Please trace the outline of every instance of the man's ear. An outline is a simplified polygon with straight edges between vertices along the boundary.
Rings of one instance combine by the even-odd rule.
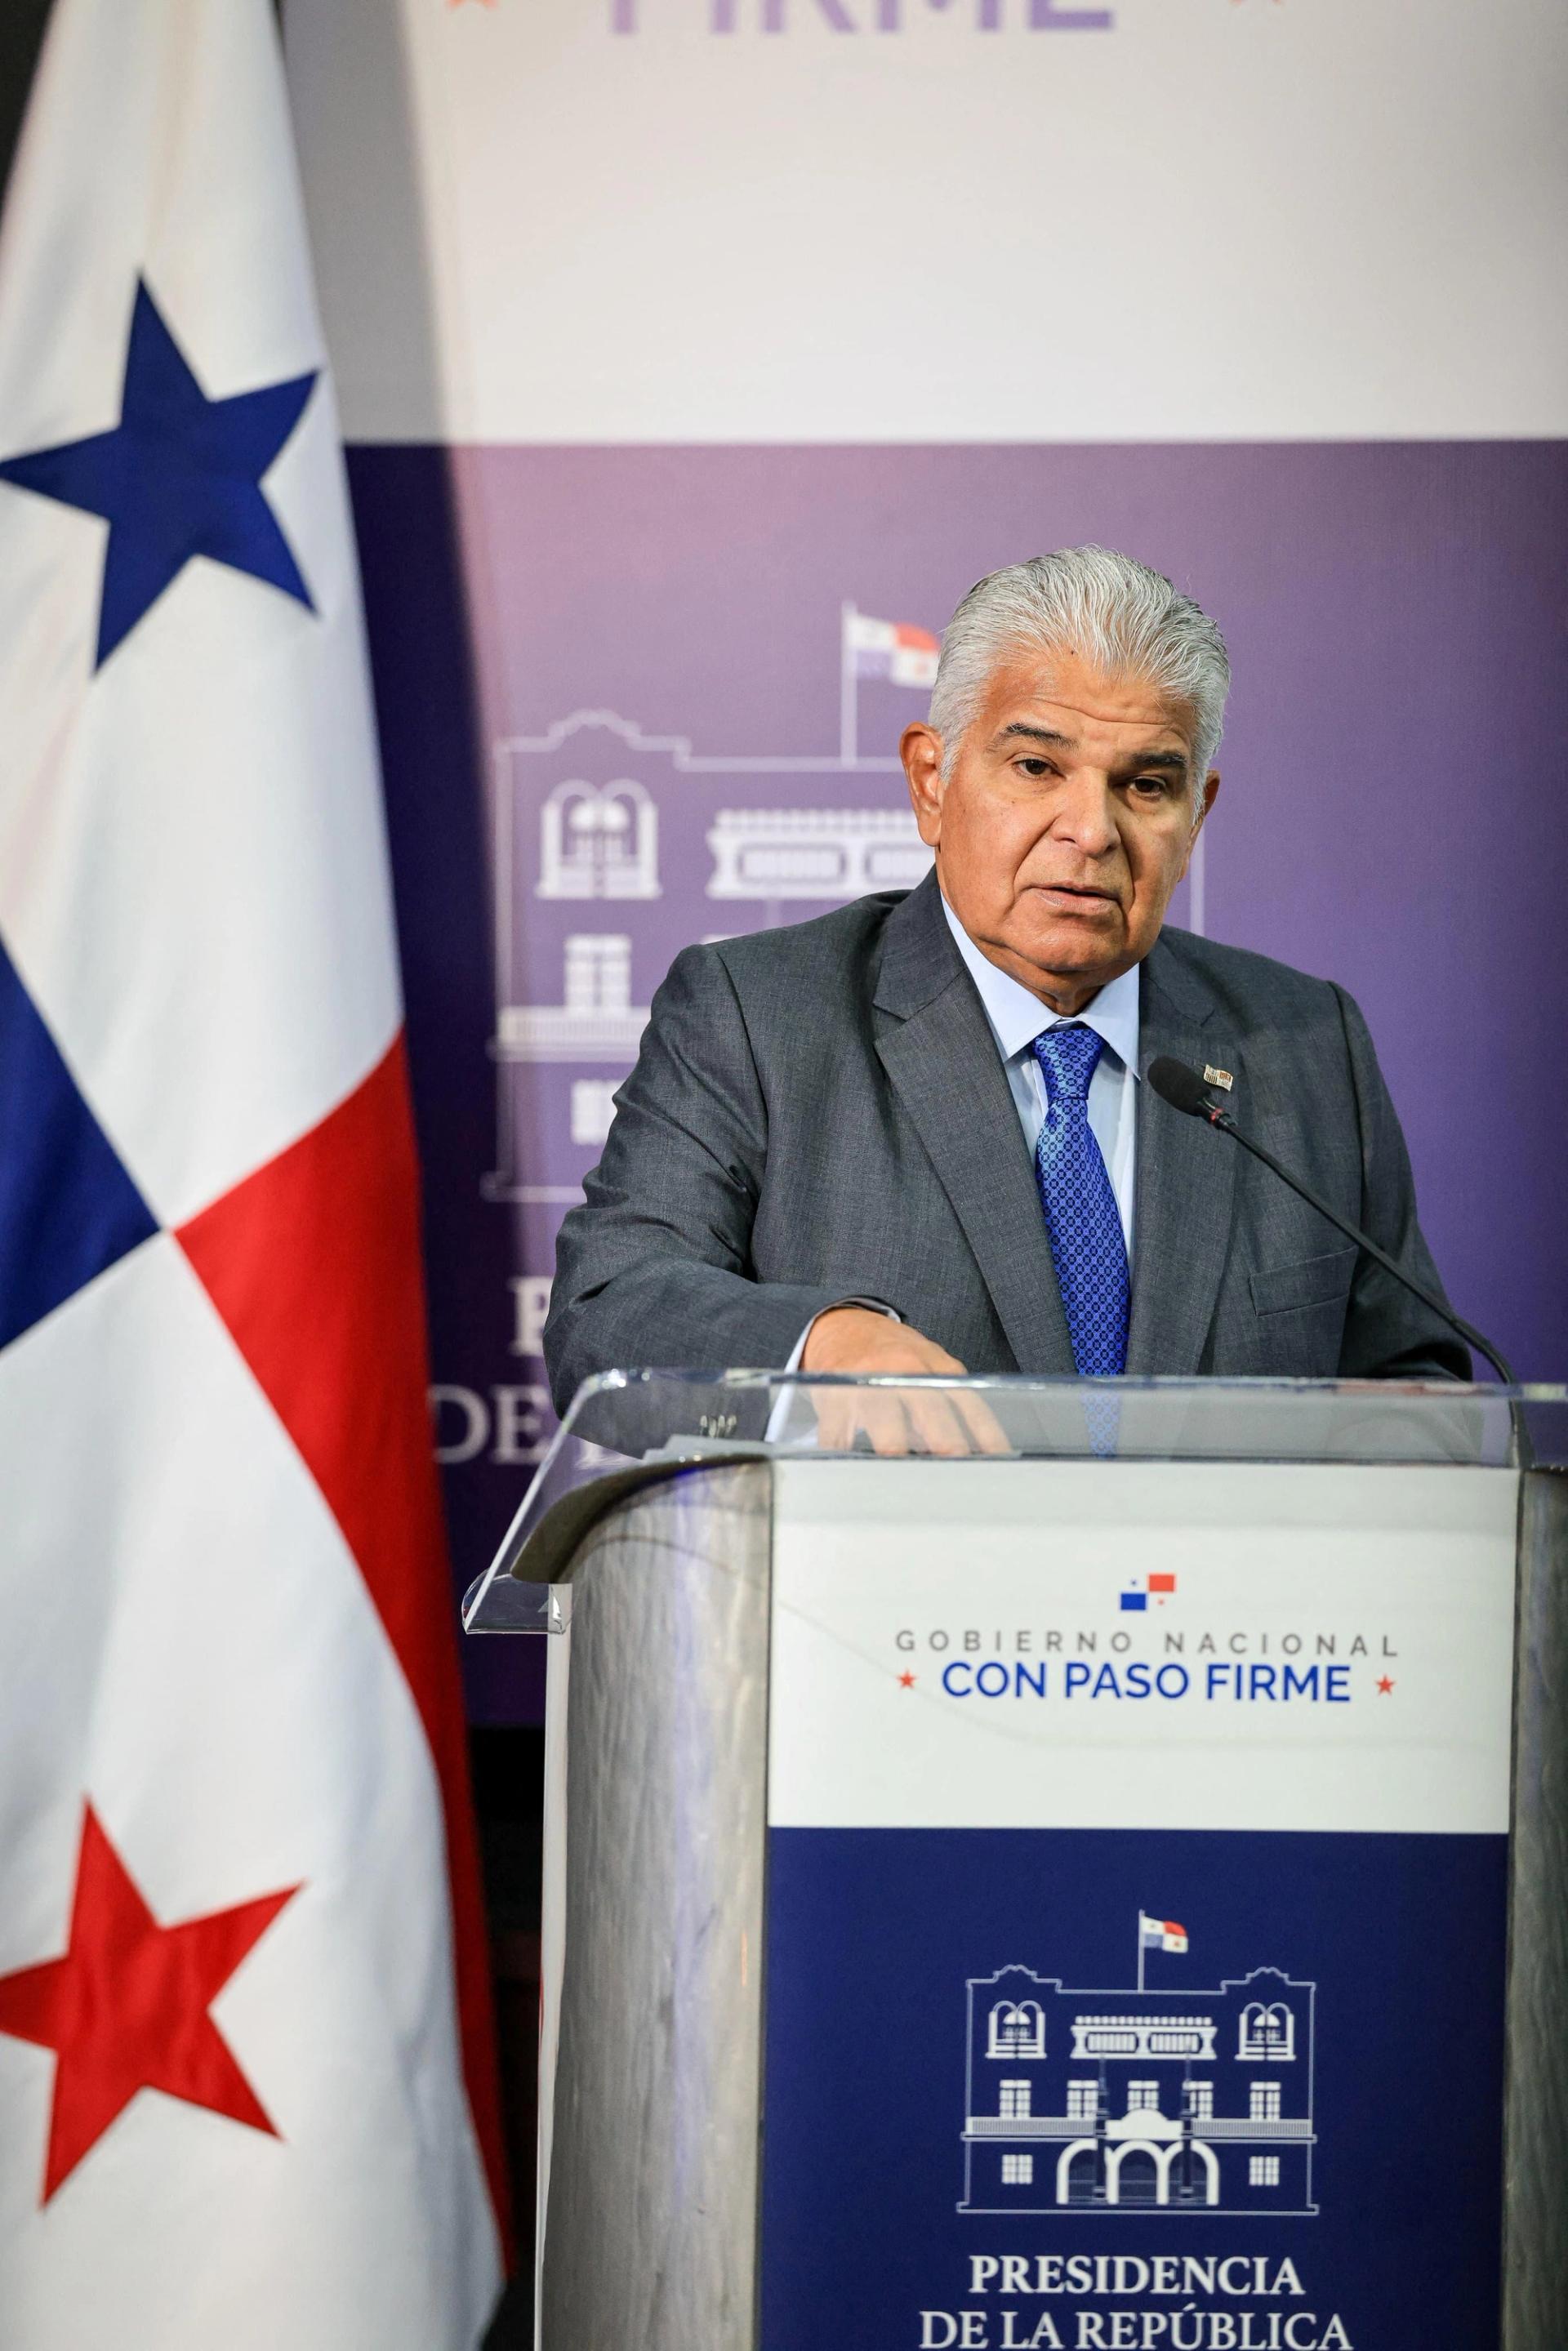
[[[904,729],[900,741],[900,753],[906,777],[910,798],[922,841],[928,846],[936,847],[939,840],[944,787],[941,776],[943,744],[941,737],[925,722],[914,722]]]
[[[1205,780],[1200,808],[1190,834],[1186,855],[1178,880],[1186,876],[1193,850],[1202,827],[1219,790],[1221,778],[1218,769],[1210,769]]]

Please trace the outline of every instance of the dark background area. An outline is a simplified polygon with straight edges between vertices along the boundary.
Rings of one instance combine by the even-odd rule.
[[[470,1750],[490,1934],[504,2118],[511,2184],[517,2271],[486,2342],[485,2351],[530,2351],[533,2340],[533,2258],[538,2050],[540,1990],[540,1884],[543,1732],[536,1728],[506,1726],[471,1730]]]
[[[0,14],[0,195],[4,193],[51,0],[7,0]]]

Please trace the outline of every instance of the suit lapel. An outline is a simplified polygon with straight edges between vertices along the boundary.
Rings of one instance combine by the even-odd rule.
[[[1134,1266],[1127,1364],[1128,1374],[1190,1375],[1197,1372],[1224,1269],[1229,1235],[1236,1148],[1200,1120],[1176,1112],[1155,1094],[1145,1074],[1151,1061],[1166,1054],[1201,1071],[1207,1062],[1239,1071],[1238,1050],[1218,1025],[1218,1012],[1207,990],[1161,941],[1145,960],[1141,988]]]
[[[878,1055],[937,1174],[971,1249],[1020,1372],[1071,1375],[1075,1367],[1033,1173],[1008,1081],[985,1011],[951,937],[933,875],[889,917],[876,990]]]

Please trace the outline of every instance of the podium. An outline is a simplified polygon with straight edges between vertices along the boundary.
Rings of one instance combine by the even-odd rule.
[[[1230,2351],[1563,2351],[1568,2334],[1568,1391],[1384,1384],[822,1380],[744,1374],[612,1374],[581,1390],[496,1561],[464,1604],[469,1632],[538,1633],[549,1652],[538,2326],[547,2351],[1018,2351],[1049,2346],[1228,2346]],[[969,1453],[913,1450],[933,1394],[963,1412]]]

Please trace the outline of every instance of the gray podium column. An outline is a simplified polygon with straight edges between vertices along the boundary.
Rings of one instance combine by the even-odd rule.
[[[1506,2055],[1503,2344],[1506,2351],[1562,2351],[1568,2339],[1568,1474],[1532,1469],[1522,1479],[1515,1672],[1515,1746],[1511,1814],[1510,1941]]]
[[[565,1963],[540,2299],[547,2351],[751,2351],[755,2330],[771,1479],[766,1463],[685,1473],[619,1505],[588,1534],[574,1562],[568,1712]]]

